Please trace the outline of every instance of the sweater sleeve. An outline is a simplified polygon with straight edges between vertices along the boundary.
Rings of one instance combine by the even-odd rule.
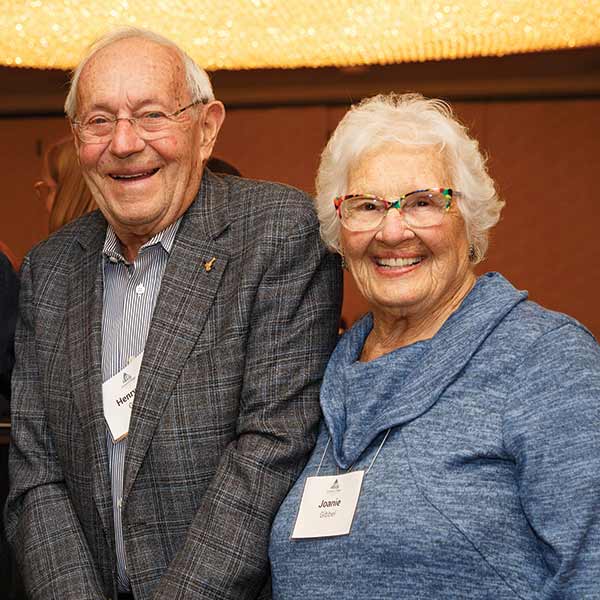
[[[508,406],[504,421],[504,438],[507,449],[514,457],[517,482],[523,510],[539,542],[540,551],[552,575],[535,598],[541,600],[575,600],[600,598],[600,347],[584,328],[573,322],[568,322],[542,335],[530,346],[522,363],[516,367],[514,378],[508,392]]]

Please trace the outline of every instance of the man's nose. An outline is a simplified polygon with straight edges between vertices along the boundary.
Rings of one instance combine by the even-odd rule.
[[[389,244],[394,244],[408,238],[414,237],[414,232],[407,226],[403,212],[399,209],[394,208],[390,208],[387,212],[379,229],[376,235],[380,241]]]
[[[145,146],[145,141],[139,135],[132,121],[126,118],[121,118],[116,121],[110,144],[110,151],[116,156],[121,157],[125,157],[143,150]]]

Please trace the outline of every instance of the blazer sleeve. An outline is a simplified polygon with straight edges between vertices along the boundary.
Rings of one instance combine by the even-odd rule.
[[[27,257],[22,268],[20,310],[16,336],[16,350],[17,360],[13,376],[13,393],[11,409],[11,438],[9,459],[10,489],[5,511],[5,520],[7,537],[13,549],[30,599],[96,599],[105,597],[82,530],[68,495],[62,471],[49,429],[36,357],[36,344],[42,342],[34,337],[33,278],[31,266]]]
[[[598,597],[600,566],[600,348],[591,335],[575,323],[569,323],[546,333],[530,349],[524,363],[518,367],[509,400],[511,408],[505,419],[504,427],[505,443],[514,457],[518,487],[524,512],[539,542],[540,551],[552,575],[535,598],[541,600],[575,600]]]
[[[326,252],[319,239],[318,224],[312,211],[305,210],[304,223],[294,223],[294,229],[281,232],[254,298],[245,362],[244,379],[237,422],[237,439],[226,448],[213,479],[188,530],[186,540],[161,580],[154,597],[166,600],[182,598],[239,600],[270,597],[270,590],[263,590],[268,577],[268,545],[271,523],[280,504],[302,468],[314,444],[320,413],[318,400],[320,383],[326,362],[336,342],[341,300],[341,275],[338,258]]]

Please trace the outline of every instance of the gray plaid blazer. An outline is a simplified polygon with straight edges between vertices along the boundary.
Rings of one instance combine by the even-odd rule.
[[[271,520],[313,446],[319,414],[318,390],[325,363],[335,343],[341,296],[340,273],[336,258],[325,251],[319,239],[318,224],[308,195],[283,185],[213,175],[206,170],[197,199],[184,215],[162,282],[145,349],[131,422],[124,477],[123,531],[132,590],[136,599],[238,599],[269,597],[267,549]],[[13,392],[9,498],[6,507],[6,530],[31,599],[84,600],[115,596],[114,530],[101,391],[102,250],[107,223],[98,211],[66,227],[34,249],[24,261]],[[202,265],[214,257],[213,268],[208,272]]]

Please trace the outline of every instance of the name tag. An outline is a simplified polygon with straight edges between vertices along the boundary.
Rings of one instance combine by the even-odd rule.
[[[291,538],[295,539],[329,537],[349,534],[350,532],[365,472],[361,470],[333,476],[315,476],[307,478],[293,532]]]
[[[115,443],[128,436],[129,425],[138,377],[142,361],[143,353],[140,353],[123,369],[103,383],[102,387],[104,416]]]

